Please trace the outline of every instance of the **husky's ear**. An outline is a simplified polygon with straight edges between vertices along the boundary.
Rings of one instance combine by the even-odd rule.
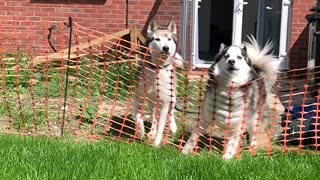
[[[157,23],[156,23],[153,19],[149,24],[147,32],[149,34],[153,33],[158,27]]]
[[[220,52],[226,48],[226,45],[223,43],[220,44],[219,52]]]
[[[248,58],[247,53],[247,49],[245,45],[241,50],[242,55],[247,62],[247,63],[250,67],[252,65],[251,60]]]
[[[177,29],[176,24],[174,20],[171,20],[167,26],[167,30],[168,28],[173,34],[177,34]]]
[[[241,50],[242,55],[243,57],[247,57],[247,49],[245,45]]]
[[[216,54],[214,58],[214,62],[217,63],[222,59],[227,52],[228,51],[228,47],[226,45],[224,48],[220,48],[220,51]]]

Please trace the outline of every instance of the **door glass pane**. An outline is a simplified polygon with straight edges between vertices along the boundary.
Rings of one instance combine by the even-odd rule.
[[[198,43],[199,59],[207,61],[212,61],[214,56],[218,51],[221,43],[229,44],[230,45],[232,41],[233,9],[233,1],[209,0],[201,0],[200,7],[198,13],[198,24],[199,30],[198,39]]]
[[[243,19],[243,27],[242,38],[245,42],[247,40],[246,35],[252,34],[256,37],[260,45],[264,45],[269,40],[273,41],[275,44],[274,50],[274,54],[278,54],[279,52],[280,31],[281,25],[281,20],[282,0],[245,0],[249,3],[244,6]]]
[[[243,15],[242,34],[242,41],[247,41],[247,35],[253,34],[256,38],[257,36],[258,23],[259,5],[259,0],[243,0],[248,3],[244,5],[243,10]]]

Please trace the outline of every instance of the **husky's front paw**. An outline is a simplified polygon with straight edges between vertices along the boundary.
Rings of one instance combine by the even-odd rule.
[[[250,148],[251,154],[252,156],[256,156],[257,155],[256,152],[256,148],[257,150],[256,146],[251,146]]]
[[[230,153],[225,153],[222,158],[225,160],[229,160],[233,158],[233,155]]]
[[[142,140],[144,138],[144,134],[145,133],[138,131],[137,135],[138,139]]]
[[[187,143],[186,143],[182,150],[181,149],[181,153],[186,155],[191,153],[193,151],[194,147]]]
[[[190,153],[190,150],[188,150],[184,148],[181,150],[181,153],[186,155]]]
[[[151,130],[149,131],[151,132],[147,133],[147,137],[150,139],[154,139],[155,138],[155,134],[156,134],[155,130]]]
[[[156,138],[153,145],[155,147],[160,147],[161,145],[161,139],[158,139]]]
[[[177,131],[177,126],[175,122],[176,121],[171,121],[169,125],[170,130],[174,135]]]

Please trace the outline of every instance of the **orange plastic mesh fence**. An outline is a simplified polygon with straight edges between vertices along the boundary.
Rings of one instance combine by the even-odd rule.
[[[167,112],[167,120],[161,145],[169,145],[181,150],[194,129],[200,128],[202,113],[211,113],[202,111],[205,98],[212,98],[212,104],[221,103],[217,94],[210,97],[205,97],[208,74],[205,69],[197,76],[191,76],[191,71],[174,63],[176,73],[172,71],[169,80],[170,87],[161,87],[162,77],[156,75],[165,67],[161,61],[155,63],[150,61],[150,50],[137,44],[90,29],[81,26],[73,22],[71,54],[68,60],[68,46],[69,30],[63,22],[33,22],[13,21],[1,24],[0,29],[1,90],[0,123],[0,131],[5,133],[38,136],[58,137],[63,136],[72,136],[76,139],[87,138],[91,140],[106,139],[110,140],[120,139],[127,142],[136,141],[149,144],[154,144],[154,134],[150,133],[157,128],[157,122],[151,119],[158,119],[164,104],[162,100],[163,93],[169,97],[169,102],[173,102],[176,95],[175,113]],[[318,144],[319,78],[319,66],[311,69],[298,69],[279,74],[274,90],[274,94],[268,94],[265,102],[261,88],[255,97],[258,102],[257,125],[253,132],[258,149],[270,156],[274,151],[296,149],[300,151],[307,148],[317,150]],[[208,120],[207,129],[200,134],[193,152],[198,153],[204,150],[211,152],[225,152],[228,135],[233,132],[229,127],[232,123],[232,112],[228,111],[225,129],[218,129],[213,118]],[[240,110],[241,128],[240,141],[237,147],[236,157],[240,157],[242,151],[248,151],[255,155],[255,147],[247,145],[246,120],[252,112],[250,106],[253,98],[246,94],[240,98],[245,107]],[[143,139],[139,139],[140,127],[134,122],[138,115],[134,113],[134,103],[138,100],[140,108],[141,119],[145,120],[145,135]],[[58,52],[54,52],[47,42],[48,30],[54,23],[56,27],[51,36],[51,42]],[[174,135],[169,129],[173,115],[177,124],[177,131]],[[231,86],[226,91],[227,95],[233,94],[238,88]],[[146,94],[152,90],[156,92],[155,97],[150,97]],[[251,88],[250,83],[246,86],[242,87],[242,91],[247,91]],[[224,136],[217,138],[215,134],[220,130]],[[227,109],[232,110],[232,103],[229,103]],[[149,89],[154,82],[156,89]],[[213,106],[212,112],[221,107]],[[264,104],[268,106],[267,110],[263,109]],[[267,122],[262,126],[261,121]]]

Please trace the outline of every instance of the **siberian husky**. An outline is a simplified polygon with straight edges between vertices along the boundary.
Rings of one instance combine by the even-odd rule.
[[[276,57],[269,53],[273,46],[269,41],[262,50],[253,36],[249,36],[249,42],[245,42],[243,47],[232,45],[228,47],[222,44],[219,52],[215,57],[214,62],[209,69],[209,79],[207,83],[205,97],[203,101],[199,126],[195,128],[182,150],[182,153],[187,154],[194,150],[200,134],[205,132],[207,128],[213,122],[215,135],[226,140],[223,155],[223,159],[230,159],[234,157],[240,145],[243,133],[247,132],[249,137],[248,142],[251,149],[254,153],[257,145],[256,134],[260,123],[263,123],[262,112],[267,108],[266,99],[266,94],[270,92],[276,80],[279,62]]]
[[[163,134],[166,124],[168,118],[169,120],[169,127],[171,132],[175,133],[177,129],[174,114],[174,108],[176,101],[176,81],[175,66],[183,66],[182,57],[177,52],[177,28],[174,21],[170,21],[166,27],[158,26],[155,21],[151,21],[148,27],[146,45],[149,49],[150,56],[150,60],[141,67],[136,83],[134,93],[134,114],[137,136],[139,139],[143,139],[145,134],[143,115],[145,109],[149,109],[153,112],[152,119],[152,125],[150,131],[147,135],[149,138],[154,139],[153,145],[157,147],[160,146],[163,138]]]

